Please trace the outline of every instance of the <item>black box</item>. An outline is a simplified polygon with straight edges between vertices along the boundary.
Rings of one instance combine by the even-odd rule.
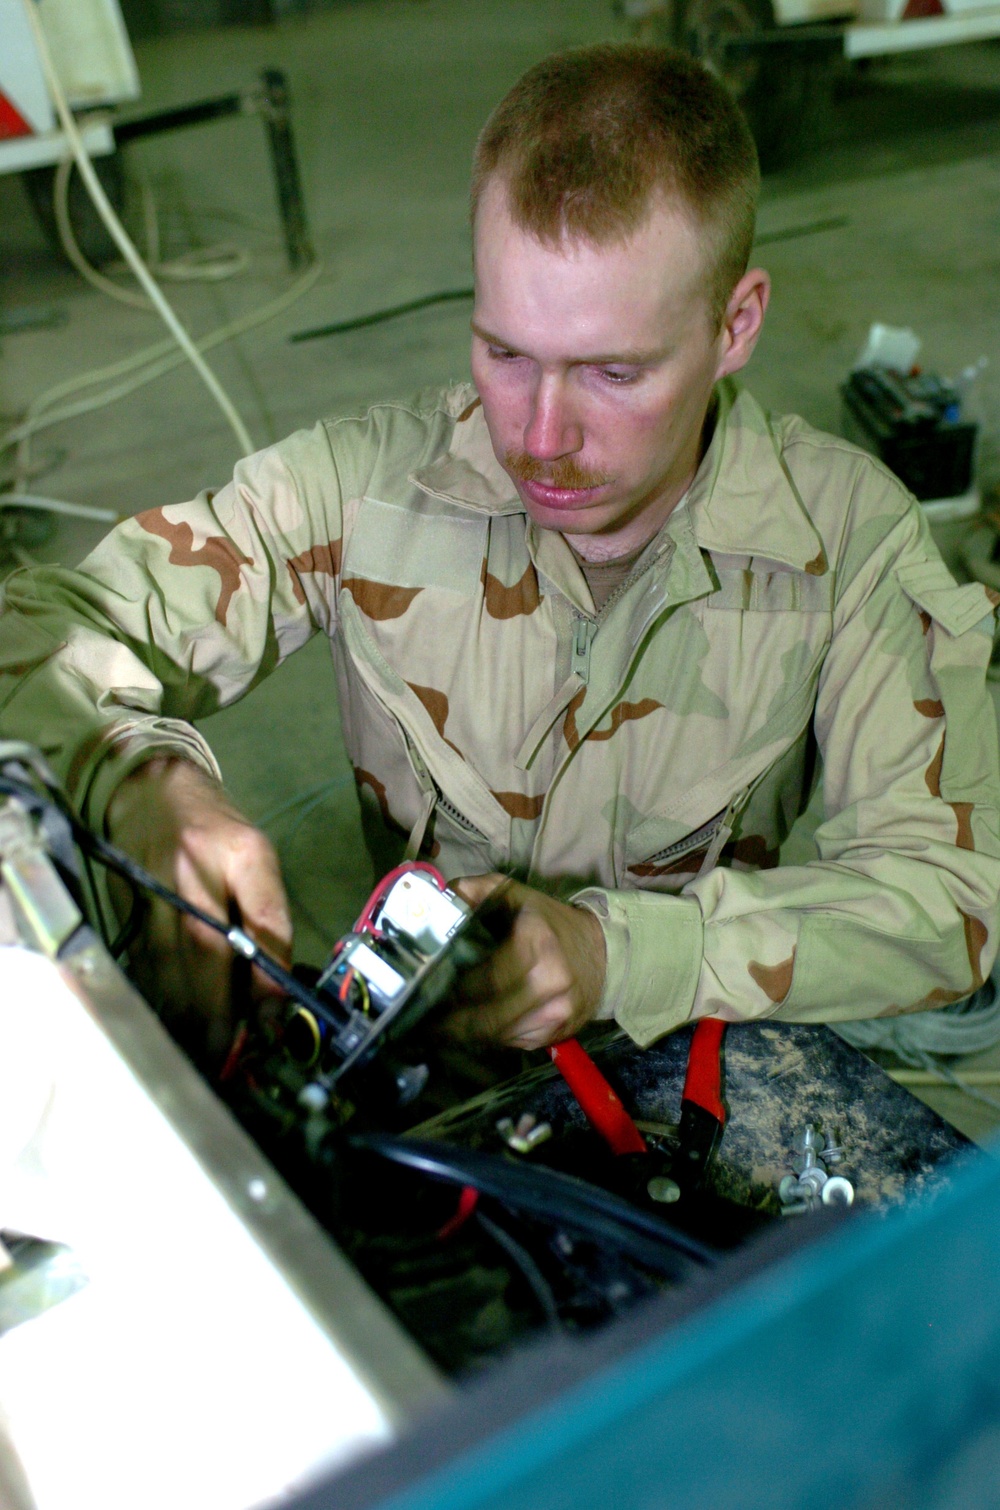
[[[842,429],[844,437],[879,457],[921,501],[952,498],[966,493],[972,485],[973,458],[977,424],[961,420],[959,394],[937,378],[926,374],[904,376],[878,367],[856,369],[840,389],[842,400]]]

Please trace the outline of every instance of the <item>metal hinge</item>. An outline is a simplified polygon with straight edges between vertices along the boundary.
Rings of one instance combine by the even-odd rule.
[[[15,910],[32,946],[52,958],[57,958],[64,946],[84,921],[48,856],[28,812],[16,798],[10,798],[0,809],[0,879],[9,892]]]

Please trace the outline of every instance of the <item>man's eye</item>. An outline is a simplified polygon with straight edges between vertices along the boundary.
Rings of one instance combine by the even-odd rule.
[[[488,350],[490,357],[496,360],[505,361],[517,360],[517,353],[505,348],[489,346]]]
[[[600,375],[609,382],[618,385],[624,385],[636,381],[639,375],[638,369],[608,368],[601,368]]]

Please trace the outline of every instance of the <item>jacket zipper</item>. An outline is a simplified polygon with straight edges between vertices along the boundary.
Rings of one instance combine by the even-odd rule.
[[[727,810],[725,809],[698,830],[648,858],[646,863],[657,864],[673,859],[682,858],[685,854],[695,851],[705,843],[713,838],[721,826]]]
[[[435,807],[444,813],[468,833],[487,843],[486,837],[462,812],[443,796],[439,788],[435,788],[437,793]]]

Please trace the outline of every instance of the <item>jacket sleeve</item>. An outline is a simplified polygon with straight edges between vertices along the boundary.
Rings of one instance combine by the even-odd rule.
[[[331,630],[342,529],[341,485],[327,427],[322,425],[239,462],[232,481],[217,493],[203,492],[191,502],[149,510],[118,526],[77,569],[41,568],[16,573],[7,581],[0,625],[0,738],[27,740],[42,750],[86,822],[100,828],[112,793],[127,774],[154,754],[178,754],[217,774],[214,756],[190,722],[236,700],[320,628]]]
[[[718,868],[692,882],[676,897],[640,892],[587,890],[575,898],[600,916],[609,950],[602,1016],[614,1016],[640,1045],[705,1014],[733,1020],[773,1017],[811,1023],[919,1011],[959,1000],[981,984],[997,952],[1000,899],[1000,791],[996,715],[984,681],[992,646],[993,604],[981,585],[956,586],[937,554],[915,506],[889,532],[842,589],[835,611],[832,639],[819,682],[814,724],[823,759],[825,817],[815,836],[819,856],[809,863],[756,872]]]

